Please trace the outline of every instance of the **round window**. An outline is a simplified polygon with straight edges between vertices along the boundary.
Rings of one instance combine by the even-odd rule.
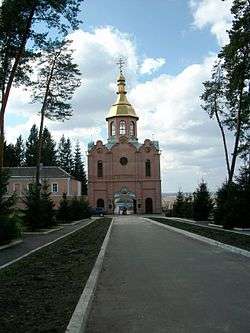
[[[120,160],[121,165],[127,165],[128,161],[129,160],[125,157],[121,157]]]

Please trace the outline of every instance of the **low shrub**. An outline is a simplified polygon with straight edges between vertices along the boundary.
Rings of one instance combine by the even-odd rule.
[[[0,245],[6,244],[10,242],[11,240],[21,238],[21,232],[22,228],[21,226],[22,222],[18,216],[14,215],[15,216],[0,216]]]
[[[91,215],[89,208],[88,202],[83,199],[77,199],[77,197],[72,198],[74,199],[69,200],[67,199],[66,194],[64,194],[62,200],[60,201],[60,205],[57,212],[57,219],[62,222],[69,222],[78,220],[90,217]]]
[[[76,220],[78,220],[90,217],[91,216],[89,208],[88,202],[83,199],[78,200],[75,196],[70,202],[69,207],[69,217],[71,221]]]

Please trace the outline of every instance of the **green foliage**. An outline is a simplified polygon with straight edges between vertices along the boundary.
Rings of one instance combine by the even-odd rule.
[[[21,85],[28,85],[30,82],[30,76],[34,68],[29,61],[41,56],[41,49],[49,40],[49,36],[64,36],[68,34],[71,29],[76,30],[80,22],[77,17],[82,0],[45,0],[41,1],[33,0],[2,0],[0,7],[0,87],[2,104],[0,110],[0,165],[3,165],[4,126],[5,113],[10,93],[13,83]]]
[[[249,55],[250,51],[250,36],[249,32],[250,20],[250,4],[249,0],[234,0],[231,10],[233,17],[232,27],[229,31],[229,43],[223,47],[218,56],[220,61],[215,65],[211,80],[204,82],[204,92],[201,97],[204,103],[203,107],[208,113],[211,118],[216,118],[222,134],[223,142],[227,164],[228,174],[228,181],[231,182],[234,177],[237,156],[244,157],[249,154],[250,138],[249,134],[250,124],[250,98],[249,89],[250,67]],[[228,129],[234,134],[235,138],[231,154],[227,150],[226,138],[224,128]],[[230,155],[232,156],[231,161],[228,160]]]
[[[67,199],[66,194],[64,194],[62,200],[60,201],[60,205],[57,214],[57,219],[63,222],[72,221],[74,221],[87,218],[91,216],[89,207],[88,202],[83,199],[79,199],[76,197],[70,200]]]
[[[7,169],[4,169],[0,168],[0,220],[2,216],[7,216],[12,213],[13,213],[13,207],[16,201],[16,197],[14,193],[11,197],[6,197],[8,190],[7,188],[9,180],[9,173]]]
[[[43,140],[42,155],[41,162],[45,166],[53,166],[57,165],[56,155],[57,153],[55,147],[56,145],[48,129],[45,127],[43,131]],[[30,130],[30,134],[26,142],[26,149],[25,154],[26,166],[35,166],[37,162],[38,152],[38,130],[35,124],[34,124]]]
[[[35,124],[31,128],[29,136],[26,142],[26,148],[25,157],[26,165],[29,166],[35,166],[37,161],[38,145],[38,130]]]
[[[21,234],[21,222],[19,218],[15,215],[13,215],[13,207],[16,201],[16,197],[15,194],[9,197],[5,197],[7,193],[7,187],[9,179],[9,175],[8,170],[0,168],[0,243],[1,245],[9,242],[13,239],[20,238]]]
[[[193,217],[195,220],[206,221],[207,221],[212,212],[213,206],[213,202],[211,198],[210,194],[207,188],[207,184],[203,181],[198,185],[198,187],[196,190],[193,194],[194,199],[193,202]]]
[[[63,135],[60,140],[58,148],[58,166],[59,166],[64,170],[70,174],[71,174],[73,167],[73,160],[72,156],[71,143],[69,138],[66,140],[64,136],[65,135]]]
[[[240,174],[237,178],[236,182],[224,183],[217,193],[216,204],[214,219],[215,223],[224,226],[224,228],[230,229],[234,227],[238,227],[243,228],[250,227],[250,212],[249,208],[250,196],[250,170],[249,166],[241,169]]]
[[[78,220],[90,217],[88,202],[82,199],[78,200],[75,196],[70,202],[69,213],[69,217],[71,221]]]
[[[21,229],[22,222],[19,217],[15,215],[13,216],[9,216],[5,215],[0,217],[0,245],[6,244],[10,242],[11,240],[20,238],[21,237],[21,233],[22,227]]]
[[[4,166],[7,167],[16,167],[23,166],[24,164],[24,162],[25,150],[21,134],[17,139],[16,144],[14,145],[11,143],[7,145],[5,142],[4,149]]]
[[[173,206],[173,216],[178,217],[192,218],[192,196],[190,195],[184,195],[184,194],[180,189],[177,194],[176,200]]]
[[[25,217],[24,215],[24,220],[26,224],[29,229],[34,230],[41,228],[47,228],[53,226],[55,223],[54,212],[53,207],[54,209],[54,204],[51,198],[50,199],[51,194],[48,190],[50,186],[44,181],[41,187],[34,184],[30,187],[25,196],[24,202],[27,208],[24,211]]]
[[[33,102],[39,102],[42,104],[41,115],[51,120],[61,120],[68,119],[72,114],[72,108],[70,102],[73,96],[75,89],[80,86],[80,76],[81,74],[78,68],[78,65],[73,62],[73,50],[69,48],[71,41],[65,39],[61,41],[57,40],[49,41],[43,49],[37,68],[38,69],[36,80],[32,81],[33,93]]]
[[[82,195],[86,195],[87,193],[87,183],[86,174],[84,168],[84,163],[82,162],[81,153],[79,142],[80,141],[77,141],[74,157],[74,167],[72,172],[72,176],[74,176],[77,180],[81,181],[82,187]]]
[[[57,165],[57,161],[56,156],[57,153],[55,148],[56,146],[56,144],[53,139],[49,130],[45,127],[43,131],[43,140],[42,153],[41,162],[42,162],[44,166],[53,166]]]
[[[63,193],[62,199],[60,201],[59,207],[57,211],[56,217],[58,221],[63,222],[68,222],[70,220],[69,215],[69,207],[70,205],[68,200],[67,197],[66,193]]]

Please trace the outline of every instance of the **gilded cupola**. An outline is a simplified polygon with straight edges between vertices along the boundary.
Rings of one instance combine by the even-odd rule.
[[[117,80],[117,98],[116,102],[112,105],[106,118],[106,120],[107,120],[114,117],[127,116],[133,117],[137,119],[139,119],[135,112],[134,108],[132,106],[127,99],[126,95],[127,93],[125,87],[126,87],[125,78],[122,72],[121,70]]]

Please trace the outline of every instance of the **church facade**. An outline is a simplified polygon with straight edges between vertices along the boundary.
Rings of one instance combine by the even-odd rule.
[[[161,188],[160,165],[160,151],[158,142],[147,139],[142,143],[138,143],[137,132],[137,123],[139,119],[134,109],[127,99],[125,85],[125,78],[121,70],[117,82],[117,100],[111,107],[109,112],[106,118],[108,130],[108,139],[106,144],[100,141],[90,143],[88,147],[88,198],[90,206],[95,207],[102,207],[110,214],[114,213],[119,214],[125,209],[128,213],[136,213],[140,214],[149,213],[161,213]]]

